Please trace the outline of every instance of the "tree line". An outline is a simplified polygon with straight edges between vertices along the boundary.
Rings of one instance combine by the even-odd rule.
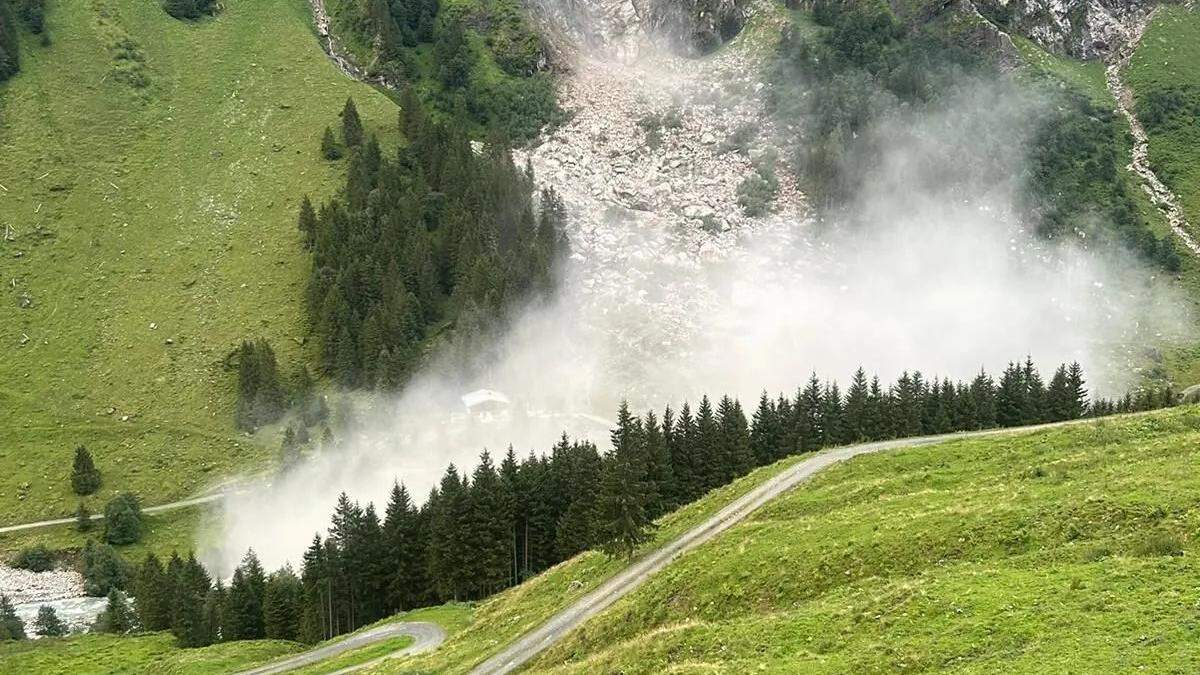
[[[228,585],[213,580],[194,559],[175,556],[165,565],[150,555],[135,574],[114,569],[102,545],[88,553],[109,576],[94,590],[110,592],[129,583],[138,599],[135,614],[146,630],[172,630],[184,645],[266,637],[314,642],[351,631],[396,612],[446,601],[480,599],[513,585],[583,551],[596,548],[614,556],[631,556],[651,536],[655,519],[761,466],[833,445],[959,431],[1018,426],[1165,407],[1176,401],[1170,389],[1145,389],[1117,400],[1089,398],[1079,364],[1061,364],[1046,383],[1029,358],[1009,364],[997,380],[983,371],[969,381],[932,378],[908,371],[886,386],[859,368],[844,391],[836,381],[823,381],[813,375],[791,395],[761,395],[752,414],[730,395],[636,416],[622,403],[604,453],[592,443],[563,437],[546,453],[518,458],[511,446],[497,464],[486,450],[470,472],[451,466],[419,507],[403,484],[395,483],[381,515],[373,503],[359,504],[343,493],[335,504],[328,533],[315,535],[303,556],[298,573],[287,566],[269,575],[251,550],[235,571]]]
[[[364,138],[361,121],[351,100],[342,112],[342,137],[349,155],[346,186],[340,195],[316,209],[306,197],[301,205],[298,224],[313,259],[306,294],[311,327],[320,344],[320,370],[343,386],[393,388],[402,383],[430,339],[440,335],[451,322],[456,343],[468,345],[496,327],[497,319],[512,302],[550,288],[553,265],[565,249],[563,204],[551,190],[537,194],[530,170],[517,169],[507,146],[499,137],[475,147],[462,129],[429,119],[410,89],[402,97],[401,131],[408,142],[386,157],[374,136]]]

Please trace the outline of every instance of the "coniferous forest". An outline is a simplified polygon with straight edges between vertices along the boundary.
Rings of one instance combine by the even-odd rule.
[[[305,198],[297,221],[313,260],[307,291],[307,305],[312,328],[321,346],[321,369],[344,387],[392,388],[401,384],[427,343],[452,324],[455,340],[466,345],[497,329],[505,310],[515,301],[550,290],[554,263],[565,250],[563,205],[553,192],[536,193],[531,171],[516,168],[506,142],[495,136],[485,143],[472,143],[462,126],[442,124],[430,119],[410,88],[402,96],[401,130],[408,143],[386,154],[374,137],[365,137],[352,100],[342,113],[342,139],[348,156],[347,183],[342,194],[317,209]]]
[[[967,383],[928,377],[908,371],[886,387],[859,368],[846,387],[812,376],[790,396],[763,394],[751,412],[729,395],[636,416],[622,403],[605,453],[591,443],[562,437],[547,454],[519,457],[511,447],[498,461],[485,450],[472,471],[451,465],[422,505],[397,481],[381,514],[372,503],[360,504],[344,493],[336,502],[327,535],[315,534],[297,571],[287,567],[268,575],[252,551],[247,553],[228,585],[215,583],[194,558],[173,557],[165,566],[151,554],[131,578],[141,624],[146,630],[171,629],[185,646],[266,637],[314,642],[354,630],[396,612],[446,601],[480,599],[515,584],[585,550],[596,549],[613,556],[630,557],[649,536],[656,518],[758,468],[787,457],[842,444],[1061,421],[1166,407],[1176,402],[1172,391],[1146,389],[1118,400],[1089,399],[1080,365],[1060,365],[1046,382],[1030,359],[1010,364],[997,380],[983,372]]]
[[[518,140],[534,137],[545,124],[558,118],[553,82],[544,71],[545,56],[541,38],[532,26],[520,2],[513,0],[494,0],[477,3],[451,3],[434,0],[329,0],[328,5],[339,32],[358,44],[360,58],[370,75],[383,77],[389,82],[410,84],[433,114],[460,124],[496,131]]]

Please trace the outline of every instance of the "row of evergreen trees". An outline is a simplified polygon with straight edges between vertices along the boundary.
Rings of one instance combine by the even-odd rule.
[[[593,443],[562,438],[547,454],[518,458],[511,447],[497,466],[486,450],[469,474],[451,465],[421,507],[416,505],[404,485],[395,483],[382,517],[373,504],[360,505],[343,493],[338,499],[327,536],[316,535],[304,555],[299,576],[288,567],[268,576],[251,551],[236,570],[228,588],[211,582],[195,560],[172,560],[164,570],[149,557],[134,581],[143,627],[174,629],[183,644],[204,644],[217,640],[275,637],[313,642],[351,631],[398,611],[449,600],[478,599],[506,588],[586,549],[601,549],[612,555],[630,556],[648,538],[654,519],[758,467],[795,454],[844,443],[1078,419],[1086,416],[1151,409],[1175,403],[1171,390],[1149,390],[1114,401],[1089,399],[1079,364],[1060,365],[1046,384],[1030,359],[1009,365],[997,381],[983,371],[968,383],[927,377],[907,372],[886,387],[859,368],[844,393],[838,384],[812,377],[791,396],[762,396],[749,418],[738,399],[726,396],[638,417],[621,405],[608,451],[601,453]]]
[[[351,101],[342,113],[342,134],[349,151],[348,181],[342,195],[314,210],[307,198],[301,205],[299,227],[312,254],[312,270],[307,289],[307,305],[312,327],[321,344],[321,368],[343,386],[393,388],[403,381],[435,327],[453,320],[456,340],[469,343],[495,328],[496,319],[511,302],[550,287],[553,263],[564,251],[562,202],[550,191],[537,198],[531,173],[515,168],[508,146],[496,138],[477,153],[462,130],[430,121],[410,91],[403,96],[402,132],[409,142],[387,158],[374,137],[362,139],[361,122]]]

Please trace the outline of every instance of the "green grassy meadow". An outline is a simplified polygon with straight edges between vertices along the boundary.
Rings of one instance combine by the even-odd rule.
[[[0,670],[35,675],[65,673],[163,675],[202,675],[230,673],[268,663],[313,648],[299,643],[280,640],[261,640],[221,643],[202,648],[182,649],[175,645],[175,638],[167,632],[122,637],[103,634],[92,634],[34,641],[0,642]],[[404,636],[343,653],[325,662],[294,671],[303,675],[315,675],[366,662],[408,645],[412,639]],[[471,608],[466,605],[450,604],[399,614],[378,623],[402,621],[425,621],[437,623],[451,635],[457,633],[469,619]],[[323,644],[335,643],[348,638],[347,634]]]
[[[395,107],[383,94],[343,76],[325,57],[313,33],[308,6],[303,0],[229,0],[216,18],[188,24],[169,17],[156,3],[139,0],[83,0],[51,4],[46,18],[52,45],[22,40],[22,73],[0,87],[0,387],[0,525],[70,515],[78,504],[68,485],[71,453],[77,443],[90,447],[105,478],[101,492],[88,500],[93,512],[116,490],[134,490],[148,505],[188,496],[236,471],[266,465],[274,458],[276,439],[263,443],[236,433],[232,424],[236,374],[224,367],[226,357],[242,338],[267,337],[277,349],[285,375],[298,365],[305,331],[300,305],[308,264],[295,228],[296,207],[305,192],[321,198],[338,188],[345,166],[318,158],[319,137],[352,95],[368,129],[394,141]]]
[[[1193,468],[1200,457],[1200,408],[1186,408],[1013,436],[965,440],[859,458],[830,469],[679,560],[535,661],[532,672],[968,672],[1195,672],[1200,666],[1200,634],[1195,535],[1200,524],[1200,476]]]
[[[554,614],[590,592],[627,565],[623,558],[612,559],[599,552],[589,551],[572,558],[521,584],[480,603],[464,621],[461,631],[455,631],[437,651],[416,657],[377,665],[367,672],[444,673],[462,673],[498,651],[510,641],[542,623]],[[653,550],[685,532],[730,503],[798,461],[793,457],[759,469],[733,483],[712,491],[704,497],[660,518],[651,540],[641,548],[642,552]]]

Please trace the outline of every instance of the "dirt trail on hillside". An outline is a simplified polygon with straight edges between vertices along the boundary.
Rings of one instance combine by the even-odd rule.
[[[1130,163],[1126,168],[1139,176],[1143,187],[1153,203],[1162,211],[1174,233],[1193,254],[1200,255],[1200,247],[1192,235],[1189,225],[1175,195],[1159,178],[1150,165],[1147,133],[1135,113],[1135,101],[1132,89],[1121,79],[1122,71],[1129,67],[1132,58],[1141,42],[1146,27],[1158,12],[1157,7],[1130,26],[1127,38],[1111,59],[1106,68],[1106,80],[1108,88],[1116,100],[1119,110],[1127,121],[1134,141]]]
[[[351,650],[361,648],[385,640],[403,636],[411,636],[414,641],[409,646],[376,659],[335,671],[334,675],[353,672],[379,663],[388,659],[425,652],[437,648],[446,638],[446,633],[442,627],[430,622],[400,622],[381,626],[356,634],[351,635],[340,641],[237,674],[240,675],[270,675],[287,672],[329,659]]]
[[[731,503],[715,515],[657,550],[650,553],[538,627],[522,636],[499,653],[480,664],[471,671],[472,675],[497,675],[515,671],[571,632],[643,584],[653,575],[687,552],[709,541],[743,520],[761,506],[787,492],[825,468],[860,455],[923,446],[960,439],[1015,434],[1082,423],[1088,420],[1064,422],[1009,429],[1003,429],[885,441],[838,448],[815,455],[795,465]]]

